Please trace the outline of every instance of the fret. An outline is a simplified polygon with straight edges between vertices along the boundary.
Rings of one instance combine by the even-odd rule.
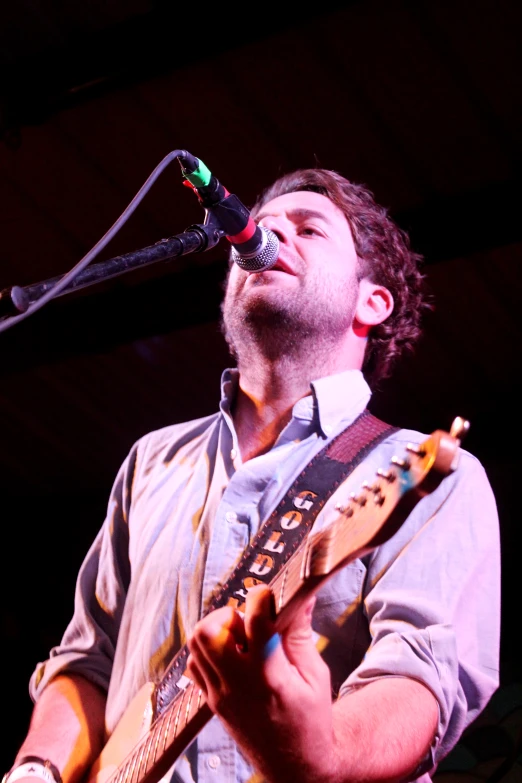
[[[140,748],[138,755],[138,762],[136,768],[137,775],[136,779],[137,783],[143,778],[144,774],[141,770],[143,761],[145,760],[145,771],[146,773],[147,761],[146,763],[147,755],[147,745],[150,744],[150,736],[145,741],[141,743]]]
[[[304,561],[309,544],[309,542],[305,541],[301,549],[294,556],[290,564],[288,579],[288,585],[291,590],[291,598],[295,595],[302,583],[302,565]]]
[[[172,720],[174,713],[177,699],[175,698],[172,704],[168,708],[168,713],[164,713],[169,716],[165,723],[166,723],[165,728],[165,733],[163,745],[164,750],[167,746],[168,740],[170,732],[170,728]],[[155,757],[156,759],[156,752]]]
[[[126,773],[128,765],[124,763],[119,771],[118,769],[117,772],[117,783],[122,783],[122,782],[126,777]]]
[[[132,758],[132,762],[130,768],[129,783],[133,783],[132,782],[134,771],[134,769],[140,752],[134,752]],[[138,747],[138,751],[139,751],[139,745]]]
[[[143,744],[143,749],[142,760],[145,760],[145,769],[143,773],[138,775],[138,781],[142,779],[152,767],[155,763],[158,740],[159,740],[160,730],[158,726],[153,725],[146,740]],[[154,747],[154,752],[151,754],[150,750]],[[138,772],[141,767],[141,760],[140,762]]]
[[[194,685],[191,683],[187,688],[187,692],[189,692],[190,691],[185,712],[185,726],[188,725],[190,716],[190,709],[192,701],[194,688]]]
[[[182,704],[180,704],[177,711],[176,718],[174,723],[173,732],[173,737],[174,739],[177,735],[178,729],[178,725],[181,712]],[[184,692],[183,692],[180,699],[181,703],[183,700]]]
[[[146,758],[151,759],[151,767],[156,761],[159,748],[164,720],[163,715],[152,725],[150,733],[150,742],[149,749],[153,749],[152,754],[148,753]]]
[[[283,609],[295,595],[302,584],[301,571],[301,565],[303,557],[303,550],[298,550],[290,559],[282,571],[277,574],[270,586],[273,591],[279,591],[279,598],[276,597],[276,607],[279,611]]]

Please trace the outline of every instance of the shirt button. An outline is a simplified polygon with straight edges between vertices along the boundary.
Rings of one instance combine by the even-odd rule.
[[[237,454],[237,450],[234,448],[233,448],[230,453],[230,456],[233,461],[236,458]]]
[[[226,522],[227,521],[231,523],[236,521],[237,519],[237,513],[233,511],[227,511],[225,515]]]
[[[220,760],[219,756],[215,755],[212,755],[208,760],[208,765],[211,769],[215,769],[214,770],[218,768],[220,764]]]

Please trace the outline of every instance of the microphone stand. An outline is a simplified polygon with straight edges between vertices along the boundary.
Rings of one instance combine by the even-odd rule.
[[[196,252],[202,252],[215,246],[225,234],[215,223],[208,213],[205,223],[191,225],[183,232],[136,251],[130,252],[99,263],[89,265],[78,273],[62,290],[57,293],[57,297],[119,275],[136,268],[160,261]],[[62,279],[63,275],[23,287],[11,286],[0,291],[0,318],[19,315],[24,312]]]

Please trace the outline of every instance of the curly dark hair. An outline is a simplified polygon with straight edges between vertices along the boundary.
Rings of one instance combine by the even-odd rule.
[[[385,208],[377,204],[372,193],[363,185],[352,183],[335,171],[318,168],[297,170],[281,177],[260,193],[252,209],[253,218],[266,203],[283,194],[299,191],[317,192],[328,197],[345,215],[351,229],[359,262],[359,278],[368,277],[374,282],[387,288],[393,296],[394,306],[392,313],[383,323],[371,329],[365,354],[363,369],[366,378],[373,387],[391,374],[392,367],[404,352],[412,351],[422,332],[420,325],[423,311],[432,307],[424,285],[425,276],[419,271],[424,257],[412,251],[408,234],[393,222]]]

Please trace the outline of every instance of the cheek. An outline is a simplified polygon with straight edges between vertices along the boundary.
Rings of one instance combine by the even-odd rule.
[[[358,264],[356,255],[349,250],[344,248],[338,248],[332,253],[325,256],[323,263],[329,263],[332,269],[332,273],[344,286],[353,289],[354,286],[358,286],[359,279],[357,274]]]
[[[234,263],[230,268],[227,279],[226,288],[226,295],[232,295],[238,291],[243,287],[247,274]]]

